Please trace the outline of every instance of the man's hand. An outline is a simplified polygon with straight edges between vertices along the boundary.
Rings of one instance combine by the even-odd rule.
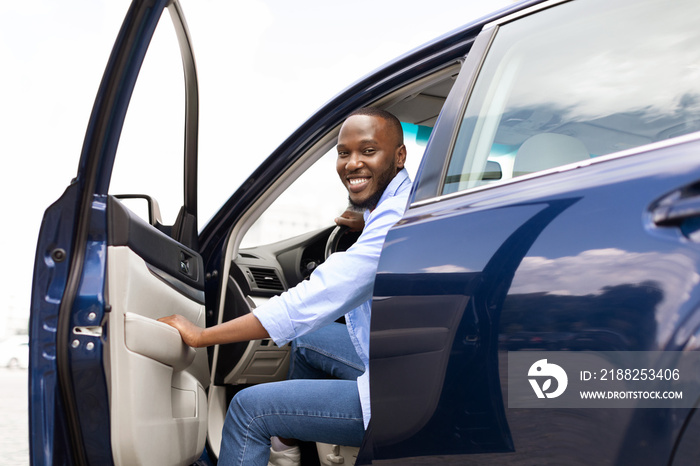
[[[171,315],[157,320],[170,325],[178,330],[184,342],[191,347],[205,347],[215,345],[268,338],[269,334],[257,318],[253,313],[249,313],[232,320],[204,329],[192,323],[181,315]]]
[[[192,347],[200,347],[201,336],[203,329],[194,324],[181,315],[173,315],[157,319],[159,321],[170,325],[178,330],[184,343]]]
[[[353,211],[348,209],[339,217],[335,218],[335,223],[339,226],[345,226],[349,227],[350,231],[357,232],[362,231],[364,227],[364,219],[362,213]]]

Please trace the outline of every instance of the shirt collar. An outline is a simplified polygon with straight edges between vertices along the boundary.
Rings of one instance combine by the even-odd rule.
[[[392,180],[387,187],[381,197],[378,204],[387,198],[395,196],[398,192],[401,187],[406,181],[410,182],[409,177],[407,170],[404,167]]]
[[[411,181],[407,171],[404,167],[390,182],[385,189],[377,204],[375,210],[386,200],[397,195],[401,188],[406,184],[410,185]],[[366,220],[371,211],[365,209],[364,216],[365,220]]]

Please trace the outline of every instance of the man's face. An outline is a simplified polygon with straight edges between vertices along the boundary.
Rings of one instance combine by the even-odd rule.
[[[347,119],[342,126],[339,134],[337,149],[338,153],[337,170],[341,180],[348,190],[350,202],[357,207],[371,210],[375,208],[383,192],[393,178],[404,166],[406,154],[406,147],[399,142],[399,138],[383,118],[374,116],[362,115],[354,115]]]

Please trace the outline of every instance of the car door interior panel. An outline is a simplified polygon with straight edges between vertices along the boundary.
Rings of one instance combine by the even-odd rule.
[[[202,259],[195,251],[185,246],[146,222],[127,208],[115,196],[109,196],[108,200],[109,222],[109,245],[114,246],[126,246],[143,258],[156,275],[194,300],[204,304],[204,279]]]
[[[207,417],[206,389],[209,384],[209,367],[205,349],[194,349],[184,344],[177,330],[156,319],[178,313],[197,325],[204,325],[205,316],[202,296],[201,257],[165,235],[130,212],[112,197],[109,203],[111,232],[107,250],[107,284],[105,292],[110,308],[106,322],[108,350],[105,355],[110,395],[112,447],[117,464],[150,464],[162,462],[173,463],[184,457],[193,462],[200,454],[206,437]],[[173,448],[173,438],[179,438],[177,448]],[[190,268],[185,269],[184,260]]]

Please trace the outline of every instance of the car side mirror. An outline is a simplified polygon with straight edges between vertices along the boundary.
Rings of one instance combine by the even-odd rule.
[[[150,196],[142,194],[121,194],[113,196],[120,200],[126,207],[151,225],[156,227],[163,224],[158,202]]]

